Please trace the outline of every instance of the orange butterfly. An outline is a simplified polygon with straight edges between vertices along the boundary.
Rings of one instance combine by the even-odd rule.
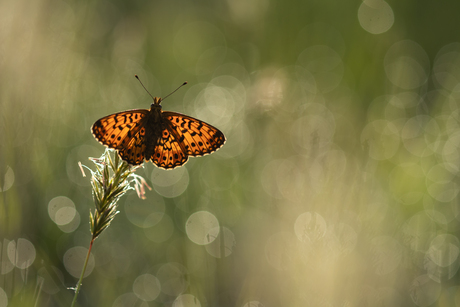
[[[201,156],[212,153],[221,147],[226,140],[222,132],[216,128],[202,121],[186,115],[174,112],[162,111],[161,103],[163,99],[150,95],[153,99],[150,110],[144,109],[129,110],[109,115],[98,120],[91,126],[92,134],[102,144],[117,151],[120,157],[131,165],[140,165],[144,160],[151,161],[159,167],[165,169],[172,169],[186,163],[189,156]],[[177,89],[166,97],[174,93]],[[137,75],[135,77],[140,81]]]

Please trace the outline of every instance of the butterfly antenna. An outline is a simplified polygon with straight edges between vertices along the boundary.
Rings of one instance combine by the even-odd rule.
[[[178,87],[173,91],[169,94],[162,98],[162,100],[164,100],[171,95],[181,88],[183,86],[187,84],[186,80],[183,84]]]
[[[146,88],[143,84],[138,76],[139,75],[135,75],[135,78],[138,79],[138,80],[142,86],[146,91],[152,98],[154,101],[154,98]]]
[[[186,80],[185,82],[169,94],[162,98],[160,99],[163,100],[165,99],[174,93],[178,90],[183,86],[187,84]],[[138,80],[142,86],[152,98],[154,101],[155,99],[146,88],[143,84],[138,76],[139,75],[135,75],[135,76]]]

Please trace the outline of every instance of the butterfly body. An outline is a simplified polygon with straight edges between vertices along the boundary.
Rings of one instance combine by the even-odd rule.
[[[147,129],[145,131],[145,142],[146,146],[145,151],[145,157],[151,157],[153,154],[158,143],[159,138],[162,133],[163,129],[166,125],[161,115],[162,112],[161,107],[159,104],[152,103],[150,111],[147,116],[145,125]]]
[[[220,130],[198,119],[179,113],[166,111],[162,111],[161,104],[161,98],[155,97],[150,110],[144,109],[129,110],[109,115],[98,120],[92,125],[92,133],[99,142],[106,146],[117,150],[121,158],[132,165],[137,165],[150,160],[160,168],[171,169],[185,164],[190,156],[200,156],[212,153],[221,147],[225,142],[225,137]]]

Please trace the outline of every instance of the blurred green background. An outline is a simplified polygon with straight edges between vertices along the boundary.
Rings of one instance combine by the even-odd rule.
[[[105,149],[91,135],[90,126],[102,116],[129,109],[149,108],[151,99],[133,76],[137,73],[153,96],[164,96],[186,80],[189,84],[163,102],[163,109],[188,114],[218,127],[227,136],[227,143],[213,155],[190,159],[185,166],[172,171],[160,170],[150,163],[137,171],[153,188],[142,201],[133,190],[120,201],[119,212],[111,226],[96,240],[78,301],[80,306],[244,306],[460,306],[459,184],[460,180],[460,43],[459,0],[428,1],[292,1],[270,0],[177,1],[117,1],[1,0],[0,11],[0,306],[69,306],[78,277],[90,242],[88,215],[93,206],[89,176],[84,179],[77,162],[93,167],[87,157],[99,157]]]

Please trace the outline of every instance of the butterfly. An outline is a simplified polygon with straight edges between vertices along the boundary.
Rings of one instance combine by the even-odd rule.
[[[167,111],[162,111],[161,102],[167,97],[179,89],[185,83],[164,98],[154,97],[148,93],[153,99],[150,109],[137,109],[124,111],[106,116],[96,121],[91,128],[93,136],[102,144],[117,151],[122,159],[132,165],[139,165],[150,160],[160,168],[171,169],[184,165],[188,160],[189,156],[201,156],[212,153],[221,147],[226,141],[224,134],[218,129],[211,125],[198,119],[179,113]],[[140,81],[137,75],[135,77]]]

